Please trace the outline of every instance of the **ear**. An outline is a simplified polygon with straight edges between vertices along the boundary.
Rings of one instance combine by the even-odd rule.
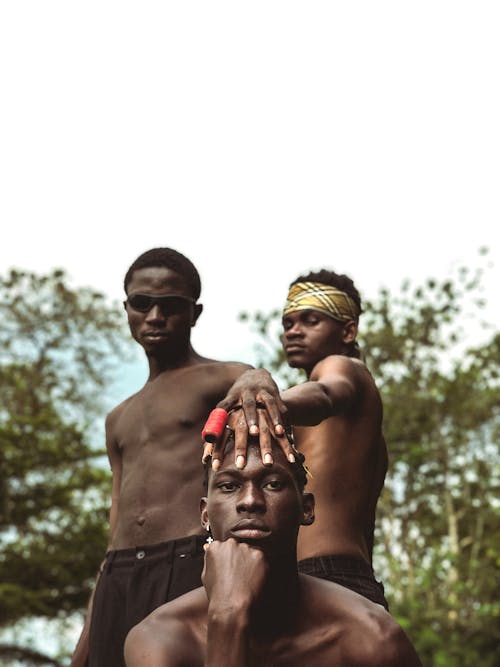
[[[208,515],[207,504],[208,502],[206,497],[202,497],[200,501],[201,526],[205,531],[209,525],[209,520]]]
[[[342,342],[345,344],[351,344],[356,338],[358,331],[358,323],[353,320],[349,320],[343,327],[343,333],[342,331],[343,337]]]
[[[315,504],[315,499],[313,493],[303,493],[302,501],[303,507],[303,517],[301,521],[301,525],[310,525],[314,522],[315,518],[314,512]]]
[[[193,312],[193,316],[191,322],[191,327],[195,326],[196,323],[203,310],[203,305],[201,304],[195,304],[194,307]]]

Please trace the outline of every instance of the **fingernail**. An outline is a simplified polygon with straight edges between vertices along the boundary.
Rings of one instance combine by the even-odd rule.
[[[218,470],[220,466],[220,462],[218,459],[214,459],[212,463],[212,470],[216,471]]]
[[[242,469],[243,468],[245,464],[245,460],[244,456],[240,455],[236,457],[236,466],[238,469]]]
[[[275,427],[275,433],[278,435],[283,435],[285,431],[284,430],[283,426],[281,424],[277,424]]]
[[[258,426],[254,424],[255,425],[250,426],[249,431],[250,434],[253,435],[258,435],[259,431]]]
[[[271,454],[267,453],[264,456],[264,463],[267,464],[272,464],[273,462],[273,460]]]
[[[294,463],[295,461],[295,457],[294,455],[290,453],[288,456],[288,458],[289,462]]]

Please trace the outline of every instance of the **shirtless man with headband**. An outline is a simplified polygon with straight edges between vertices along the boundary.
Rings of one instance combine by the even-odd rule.
[[[297,566],[297,536],[300,525],[305,533],[314,525],[314,499],[311,493],[304,493],[305,476],[300,459],[293,464],[286,460],[283,450],[273,441],[270,445],[274,464],[264,465],[259,454],[258,442],[250,438],[247,466],[238,469],[232,456],[227,456],[217,471],[210,471],[207,496],[200,501],[201,520],[205,529],[210,528],[214,538],[206,550],[202,587],[160,607],[132,630],[125,641],[126,667],[243,667],[252,665],[298,667],[422,667],[418,657],[404,631],[382,607],[339,585],[299,573]]]
[[[388,463],[386,446],[382,431],[382,405],[379,392],[371,375],[362,360],[356,341],[359,317],[362,311],[360,296],[351,279],[326,270],[298,277],[291,285],[282,316],[283,328],[282,342],[289,365],[306,370],[307,380],[280,393],[270,374],[262,369],[248,371],[240,377],[219,407],[233,411],[228,420],[236,432],[235,458],[240,468],[245,465],[247,436],[260,426],[262,461],[272,462],[269,433],[272,429],[279,436],[283,424],[292,423],[298,449],[306,456],[311,473],[310,488],[316,499],[316,520],[313,526],[299,532],[297,549],[300,571],[344,585],[387,608],[383,587],[375,578],[372,567],[372,556],[376,507],[383,486]],[[206,443],[205,455],[213,454],[213,466],[217,469],[223,458],[220,444]],[[267,427],[264,410],[257,410],[257,405],[266,406],[272,425]],[[284,449],[288,453],[287,442],[280,436]]]

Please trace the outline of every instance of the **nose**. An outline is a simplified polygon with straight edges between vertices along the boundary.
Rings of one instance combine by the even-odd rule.
[[[147,313],[146,318],[146,322],[164,321],[165,317],[159,305],[155,303]]]
[[[257,484],[249,483],[242,486],[238,500],[237,507],[237,512],[248,512],[261,513],[265,512],[265,503],[263,491]]]
[[[302,336],[303,334],[301,323],[297,321],[290,325],[288,327],[283,333],[283,337],[289,339],[287,338],[292,338]]]

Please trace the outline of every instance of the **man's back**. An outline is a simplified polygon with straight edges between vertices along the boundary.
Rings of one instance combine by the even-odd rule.
[[[341,356],[332,356],[319,363],[311,374],[310,381],[320,380],[324,374],[336,372],[336,367],[342,366],[342,373],[349,373],[360,388],[355,403],[348,412],[332,416],[313,426],[296,426],[294,430],[298,447],[305,455],[311,475],[309,486],[316,499],[316,520],[313,526],[299,532],[298,553],[299,560],[333,554],[357,556],[371,563],[376,504],[383,485],[387,467],[387,451],[381,428],[382,420],[382,405],[378,391],[365,365],[357,360]]]

